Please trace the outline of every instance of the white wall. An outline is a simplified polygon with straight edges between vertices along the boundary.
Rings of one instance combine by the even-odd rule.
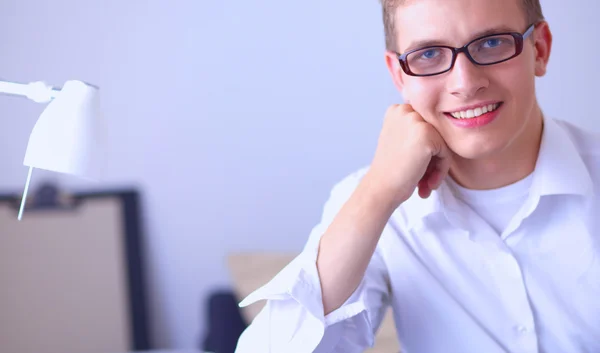
[[[209,290],[230,283],[222,257],[228,252],[238,250],[299,250],[320,214],[322,205],[332,184],[352,170],[367,163],[373,153],[383,113],[389,104],[400,101],[384,68],[381,16],[378,1],[307,0],[215,1],[148,1],[4,0],[0,2],[0,78],[26,82],[41,79],[56,85],[75,77],[101,86],[109,128],[107,186],[139,186],[144,194],[152,312],[158,347],[195,347],[203,331],[202,301]],[[545,112],[593,129],[600,129],[595,112],[596,84],[600,79],[596,41],[600,26],[594,19],[600,7],[595,0],[578,0],[576,8],[562,0],[542,0],[556,38],[549,74],[539,82],[539,96]],[[0,98],[0,189],[21,190],[27,171],[22,165],[28,134],[42,108],[19,98]],[[38,171],[33,181],[56,177],[63,185],[88,186],[80,181]]]

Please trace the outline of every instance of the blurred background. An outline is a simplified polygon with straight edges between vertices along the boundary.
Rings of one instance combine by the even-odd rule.
[[[386,107],[401,100],[386,71],[383,58],[384,44],[379,1],[305,0],[206,1],[190,0],[157,1],[4,0],[0,1],[0,78],[20,82],[43,80],[56,86],[74,78],[99,85],[107,125],[106,168],[102,184],[42,171],[34,172],[31,188],[48,179],[68,191],[130,188],[139,191],[146,295],[152,348],[197,348],[207,332],[207,299],[214,290],[231,288],[233,280],[226,256],[242,252],[298,253],[319,216],[330,189],[340,178],[370,162]],[[538,81],[538,95],[545,113],[593,130],[600,130],[595,104],[599,77],[597,44],[599,2],[583,0],[568,5],[562,0],[541,0],[555,37],[548,75]],[[21,193],[28,172],[22,160],[31,130],[44,107],[24,99],[0,96],[0,191]],[[0,223],[0,237],[7,235]]]

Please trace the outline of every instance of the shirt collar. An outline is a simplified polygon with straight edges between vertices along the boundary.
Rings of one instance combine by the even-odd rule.
[[[436,191],[432,192],[428,199],[422,199],[418,194],[418,188],[415,192],[395,213],[400,213],[400,217],[404,218],[404,222],[409,230],[430,216],[437,214],[445,214],[446,218],[454,225],[463,228],[466,223],[465,215],[460,211],[460,207],[448,184],[445,181]]]
[[[590,195],[593,191],[593,182],[589,172],[572,138],[558,122],[552,119],[544,118],[544,127],[538,159],[534,173],[532,185],[532,192],[540,196],[553,195]]]
[[[588,170],[578,150],[570,136],[558,122],[548,118],[544,118],[544,125],[538,158],[532,180],[531,195],[537,198],[542,196],[566,194],[573,195],[590,195],[593,191],[593,182]],[[409,229],[431,215],[443,213],[452,224],[464,229],[468,221],[458,201],[447,182],[443,182],[439,189],[433,192],[428,199],[421,199],[416,192],[409,200],[403,204],[402,211],[406,224]]]

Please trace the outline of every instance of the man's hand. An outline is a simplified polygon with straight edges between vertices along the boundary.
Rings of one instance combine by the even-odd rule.
[[[340,307],[358,287],[372,258],[383,229],[396,208],[403,202],[409,198],[418,186],[420,197],[428,197],[432,190],[436,189],[448,172],[450,164],[450,153],[441,136],[433,126],[425,121],[410,105],[394,105],[387,111],[376,152],[371,167],[349,199],[343,206],[321,238],[317,261],[317,266],[321,283],[324,312],[327,314]]]
[[[433,190],[437,189],[449,171],[451,154],[444,140],[434,126],[428,123],[408,104],[394,105],[387,110],[377,149],[369,171],[365,181],[371,183],[370,189],[376,190],[396,207],[409,198],[418,186],[420,197],[427,198]]]

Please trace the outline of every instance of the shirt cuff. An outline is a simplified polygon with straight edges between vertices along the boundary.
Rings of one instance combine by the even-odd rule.
[[[339,336],[338,338],[328,337],[327,342],[336,342],[335,349],[343,347],[368,347],[373,345],[372,325],[362,296],[359,292],[361,285],[357,290],[342,306],[325,316],[322,301],[322,295],[320,281],[316,264],[316,254],[306,250],[293,260],[269,282],[246,297],[239,305],[243,307],[260,300],[282,301],[279,305],[275,303],[269,310],[284,310],[291,313],[300,313],[304,309],[311,315],[289,315],[287,320],[298,320],[295,331],[289,342],[292,348],[296,342],[302,342],[301,346],[306,347],[306,343],[311,342],[310,346],[317,347],[324,335],[326,329],[335,327],[330,333]]]
[[[313,261],[311,254],[304,252],[295,258],[269,282],[253,292],[244,299],[238,306],[244,307],[261,300],[280,300],[293,299],[309,311],[312,315],[325,325],[325,322],[320,283],[316,266],[316,255]]]

